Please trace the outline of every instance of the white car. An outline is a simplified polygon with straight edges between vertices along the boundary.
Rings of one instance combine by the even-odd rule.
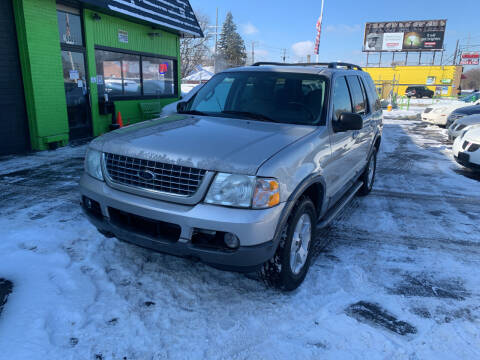
[[[448,129],[448,137],[450,141],[452,141],[463,133],[472,129],[476,127],[480,127],[480,114],[475,114],[473,115],[469,115],[459,119],[454,122]]]
[[[450,104],[440,104],[427,107],[424,111],[421,116],[422,121],[430,123],[441,126],[446,126],[448,116],[456,109],[470,105],[475,105],[480,104],[480,99],[475,102],[470,104],[466,104],[465,102],[457,101],[453,102]]]
[[[177,112],[177,105],[179,102],[183,102],[187,101],[194,95],[198,92],[198,90],[205,84],[199,84],[194,87],[187,93],[182,93],[182,94],[181,98],[177,101],[169,104],[163,107],[161,115],[162,117],[167,116],[173,114]]]
[[[465,132],[461,135],[457,137],[453,145],[453,154],[456,161],[460,164],[468,168],[475,170],[480,170],[480,126]]]

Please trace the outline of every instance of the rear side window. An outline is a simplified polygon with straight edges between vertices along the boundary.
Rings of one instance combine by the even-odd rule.
[[[349,91],[345,77],[342,76],[337,78],[334,85],[333,105],[334,109],[333,118],[335,121],[339,119],[341,113],[345,112],[352,113],[352,107],[350,95]]]
[[[366,100],[364,94],[362,90],[361,85],[357,76],[348,76],[347,78],[349,87],[351,92],[353,108],[355,113],[363,115],[367,113],[366,108]]]

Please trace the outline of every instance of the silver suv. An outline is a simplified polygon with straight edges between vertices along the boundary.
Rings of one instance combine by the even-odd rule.
[[[85,170],[80,182],[83,207],[90,220],[102,234],[155,250],[181,256],[196,258],[216,267],[237,271],[259,270],[269,284],[284,290],[292,290],[299,286],[305,277],[309,267],[313,246],[321,247],[322,239],[315,239],[316,230],[327,225],[356,193],[364,195],[370,192],[374,182],[377,152],[380,144],[382,128],[382,111],[371,77],[358,66],[344,63],[297,64],[257,63],[250,67],[236,68],[217,74],[186,102],[178,103],[177,114],[125,127],[91,141],[86,155]]]

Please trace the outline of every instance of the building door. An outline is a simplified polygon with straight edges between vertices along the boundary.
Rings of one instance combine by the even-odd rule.
[[[85,59],[85,49],[83,37],[82,20],[79,10],[59,4],[57,4],[57,15],[62,55],[63,74],[69,127],[69,136],[70,140],[74,140],[91,136],[92,132],[91,121],[91,114],[89,96],[89,91],[87,81],[87,71]]]
[[[0,155],[24,152],[30,149],[29,135],[22,78],[18,53],[18,49],[14,18],[12,5],[12,1],[1,0],[0,3],[0,97]]]
[[[85,62],[85,57],[83,52],[79,52],[62,50],[62,59],[64,83],[66,98],[69,127],[69,137],[73,140],[87,137],[91,135],[89,97],[86,79]]]

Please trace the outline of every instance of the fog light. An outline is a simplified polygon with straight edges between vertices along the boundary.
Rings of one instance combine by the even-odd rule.
[[[224,241],[227,246],[232,249],[238,248],[239,246],[239,240],[237,236],[231,233],[225,233],[224,237]]]
[[[93,208],[92,207],[92,202],[89,198],[85,198],[85,206],[89,209]]]

